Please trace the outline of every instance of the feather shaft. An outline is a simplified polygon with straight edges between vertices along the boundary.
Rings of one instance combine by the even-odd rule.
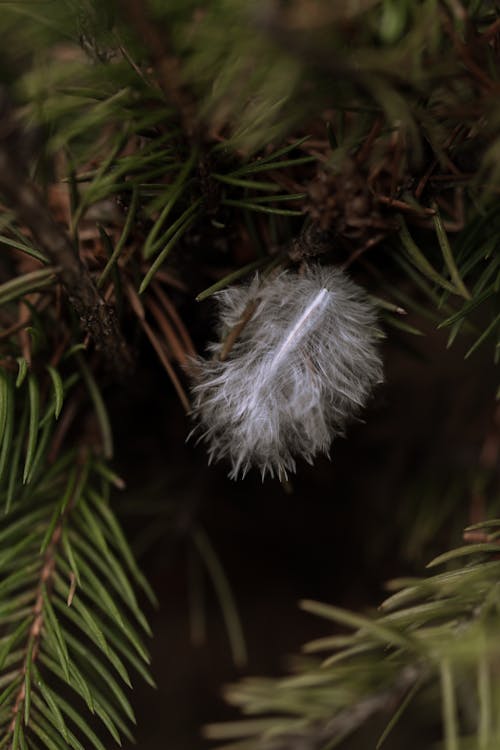
[[[288,353],[291,348],[299,343],[297,339],[301,337],[306,336],[311,326],[313,325],[318,314],[325,307],[328,291],[322,288],[309,304],[293,326],[278,350],[271,363],[270,369],[273,371]]]

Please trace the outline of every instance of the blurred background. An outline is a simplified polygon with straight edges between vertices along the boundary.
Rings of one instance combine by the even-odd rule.
[[[314,468],[302,463],[288,487],[252,474],[237,483],[226,478],[228,467],[220,464],[209,468],[203,447],[184,442],[190,427],[163,372],[154,363],[141,369],[134,380],[133,392],[112,401],[121,468],[128,478],[128,488],[114,499],[145,571],[160,601],[158,611],[148,611],[153,630],[152,661],[157,691],[137,682],[133,696],[138,715],[137,746],[143,750],[165,747],[187,750],[210,746],[201,736],[202,725],[237,715],[222,699],[222,687],[243,675],[275,676],[286,673],[291,658],[306,640],[330,634],[331,626],[301,611],[297,601],[307,597],[362,611],[376,606],[384,596],[384,582],[393,577],[421,573],[431,556],[461,542],[462,529],[482,506],[475,469],[494,418],[495,370],[486,352],[483,363],[464,361],[459,345],[446,351],[444,338],[418,320],[410,320],[427,333],[419,338],[397,333],[383,345],[386,377],[360,422],[351,425],[346,439],[334,442],[330,459],[316,461]],[[247,664],[235,666],[217,589],[192,539],[199,527],[206,534],[229,582],[242,626],[247,650]],[[422,747],[425,731],[420,714],[416,733],[410,715],[388,740],[387,748]],[[348,748],[371,748],[388,718],[381,717],[377,732],[371,724],[351,738]],[[131,399],[125,409],[122,398]],[[155,393],[154,409],[149,398]]]

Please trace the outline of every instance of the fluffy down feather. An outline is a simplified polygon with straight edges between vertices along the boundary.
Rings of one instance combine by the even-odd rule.
[[[232,465],[231,477],[244,476],[252,465],[260,469],[263,478],[267,473],[283,478],[295,470],[295,455],[310,461],[320,452],[327,453],[334,437],[343,433],[346,421],[363,407],[376,383],[383,380],[382,363],[375,344],[379,336],[374,308],[361,289],[339,270],[313,264],[302,274],[288,271],[263,282],[257,275],[249,285],[228,288],[217,295],[219,307],[219,342],[208,346],[214,358],[196,360],[197,377],[193,387],[194,408],[192,413],[199,423],[193,432],[207,443],[210,460],[229,459]],[[218,361],[223,338],[239,322],[247,307],[254,300],[258,305],[237,339],[226,361]]]

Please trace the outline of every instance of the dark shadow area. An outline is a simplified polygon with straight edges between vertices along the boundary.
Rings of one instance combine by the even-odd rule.
[[[194,750],[209,745],[201,736],[202,725],[236,715],[221,699],[222,686],[246,674],[277,675],[286,672],[287,662],[305,641],[331,633],[328,624],[302,612],[296,604],[303,598],[317,599],[361,611],[377,605],[384,596],[383,582],[392,577],[420,572],[433,554],[459,542],[470,511],[467,477],[474,466],[490,420],[495,388],[495,371],[487,359],[478,367],[481,353],[465,363],[459,346],[447,352],[441,337],[431,332],[423,339],[395,338],[385,347],[386,383],[380,387],[361,423],[352,424],[346,439],[335,442],[330,459],[319,459],[313,467],[301,464],[289,488],[253,475],[240,482],[229,481],[223,464],[208,468],[204,447],[184,443],[190,427],[161,370],[146,366],[138,372],[129,391],[115,397],[118,470],[128,478],[128,489],[116,498],[116,505],[160,602],[159,611],[149,613],[153,629],[152,660],[157,692],[138,682],[132,698],[139,718],[136,746],[143,750],[167,747],[177,750]],[[233,665],[224,620],[210,579],[204,574],[205,643],[195,646],[190,636],[190,534],[198,523],[205,530],[228,577],[238,608],[248,648],[248,666],[238,669]],[[397,731],[386,748],[423,748],[434,736],[435,728],[413,727],[411,717],[404,724],[404,736]],[[353,736],[346,746],[353,750],[372,748],[387,718]]]

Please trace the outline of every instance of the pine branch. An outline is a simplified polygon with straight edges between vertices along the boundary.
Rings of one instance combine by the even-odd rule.
[[[395,713],[377,744],[378,749],[417,692],[433,694],[437,686],[441,689],[442,703],[437,705],[436,720],[440,718],[441,705],[447,706],[442,734],[457,747],[492,747],[500,729],[495,709],[494,676],[498,665],[497,630],[500,619],[500,608],[495,594],[500,572],[498,534],[499,520],[492,520],[471,528],[469,532],[488,531],[487,540],[455,549],[436,558],[428,565],[431,569],[461,560],[461,565],[428,577],[391,581],[389,587],[396,592],[381,604],[380,613],[366,616],[317,602],[302,602],[304,609],[352,632],[345,635],[336,633],[309,643],[304,647],[307,657],[298,661],[295,673],[282,679],[250,678],[225,690],[226,699],[251,718],[206,727],[208,738],[231,741],[230,748],[277,750],[291,746],[313,750],[338,743],[378,713]],[[319,662],[313,655],[326,652],[326,657]],[[469,721],[463,724],[460,719],[466,712]]]
[[[134,580],[149,596],[150,591],[135,563],[121,530],[105,498],[97,488],[113,474],[95,458],[85,457],[71,469],[76,457],[70,454],[63,457],[22,502],[16,503],[0,531],[3,552],[0,556],[0,681],[4,711],[0,716],[3,746],[16,750],[37,737],[47,749],[72,747],[80,749],[82,740],[98,750],[103,746],[83,708],[97,718],[116,742],[120,742],[120,735],[131,738],[128,722],[135,720],[133,710],[121,684],[130,685],[129,665],[145,679],[152,684],[147,665],[149,659],[140,631],[149,634],[149,628],[129,581]]]
[[[251,746],[263,750],[322,750],[326,747],[338,745],[358,730],[369,721],[378,715],[389,716],[395,712],[409,694],[413,694],[414,689],[422,687],[425,673],[412,665],[401,670],[400,674],[394,676],[392,684],[386,689],[367,696],[338,712],[333,718],[305,723],[296,721],[299,726],[294,730],[292,719],[289,730],[285,728],[277,735],[271,732],[268,737],[265,733]],[[237,726],[213,724],[205,727],[204,736],[209,739],[219,740],[227,736],[231,737]],[[231,691],[228,696],[231,702]],[[243,741],[241,748],[246,747]]]
[[[22,135],[4,98],[2,109],[2,137],[0,141],[0,192],[21,223],[29,229],[38,246],[54,265],[65,290],[70,304],[76,313],[83,328],[90,335],[111,369],[121,378],[130,373],[131,359],[127,346],[119,329],[114,309],[102,298],[88,272],[79,259],[66,234],[55,221],[44,203],[43,197],[36,186],[27,176],[26,167],[19,159],[16,147]]]
[[[44,623],[44,600],[47,590],[52,588],[55,570],[57,549],[60,543],[67,508],[54,528],[42,560],[41,567],[32,614],[32,622],[29,629],[27,638],[28,646],[21,670],[24,679],[16,696],[13,704],[11,723],[6,731],[13,736],[18,722],[18,714],[24,711],[29,718],[28,694],[31,690],[30,675],[38,656]]]

